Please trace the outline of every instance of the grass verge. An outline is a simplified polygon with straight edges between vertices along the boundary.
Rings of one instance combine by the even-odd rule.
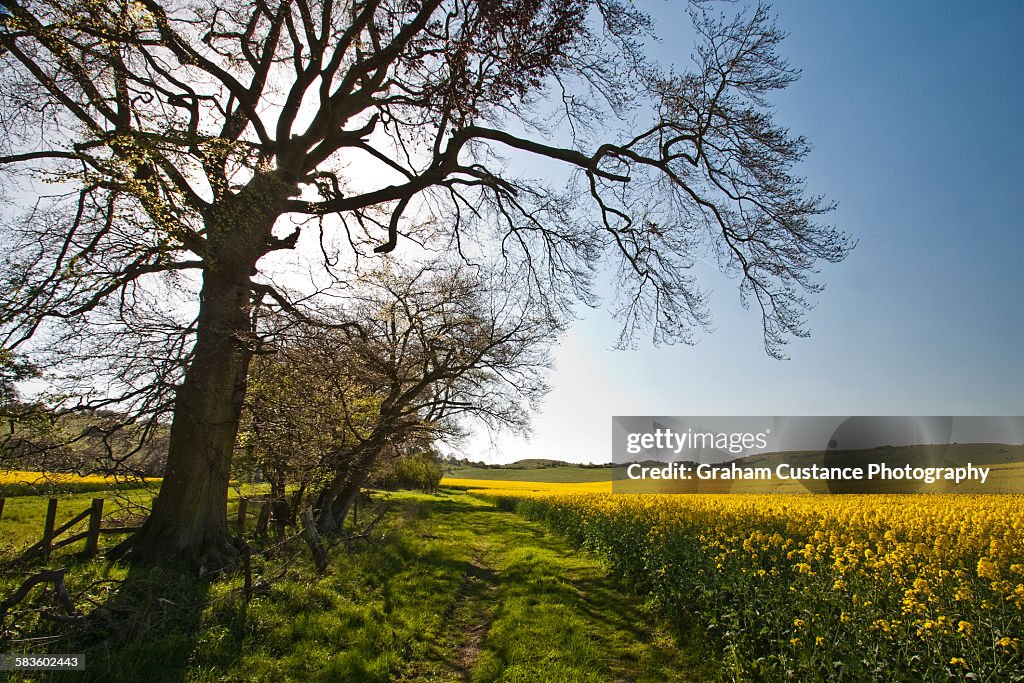
[[[572,549],[567,542],[540,526],[469,495],[457,493],[437,496],[394,494],[391,510],[375,531],[377,542],[335,547],[328,573],[318,577],[303,550],[253,559],[255,574],[278,579],[247,601],[242,598],[240,575],[205,583],[160,570],[139,570],[63,558],[68,570],[68,587],[90,614],[87,628],[71,628],[40,619],[27,631],[4,633],[7,638],[59,638],[45,648],[50,652],[85,652],[87,671],[54,675],[51,680],[244,681],[580,681],[717,681],[720,668],[701,645],[677,640],[625,594],[595,559]],[[7,641],[0,651],[27,651],[28,644]],[[37,596],[31,608],[45,608],[45,598]],[[13,577],[4,575],[5,592]]]

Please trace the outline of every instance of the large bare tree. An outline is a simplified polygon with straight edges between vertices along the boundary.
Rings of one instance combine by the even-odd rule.
[[[624,343],[644,327],[660,342],[686,341],[708,316],[689,268],[701,256],[715,253],[724,269],[738,274],[743,296],[761,309],[767,351],[777,355],[789,335],[800,335],[805,292],[816,290],[816,262],[840,260],[850,246],[843,235],[819,221],[830,205],[807,193],[791,168],[807,153],[808,145],[772,120],[768,97],[797,77],[775,50],[781,36],[764,6],[727,19],[695,4],[692,13],[697,40],[692,65],[665,70],[643,56],[651,22],[625,0],[229,0],[209,4],[175,0],[0,0],[0,178],[20,196],[37,194],[24,216],[5,220],[2,298],[3,347],[12,352],[89,337],[91,329],[128,331],[152,346],[139,365],[161,391],[130,381],[123,394],[156,411],[174,396],[166,477],[147,524],[133,541],[133,558],[216,566],[232,559],[224,507],[231,460],[254,342],[251,312],[255,299],[272,299],[288,310],[298,310],[267,273],[280,272],[290,249],[303,256],[304,235],[319,238],[325,270],[356,255],[428,249],[453,251],[468,261],[504,259],[510,280],[549,303],[591,302],[591,274],[609,265],[617,275]],[[161,291],[189,292],[190,272],[197,276],[192,322],[166,328],[138,319],[135,307],[161,312]],[[514,171],[530,167],[538,159],[537,176],[558,163],[568,174],[564,188]]]

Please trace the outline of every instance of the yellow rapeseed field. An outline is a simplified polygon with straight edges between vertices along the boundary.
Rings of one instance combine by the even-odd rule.
[[[46,483],[61,484],[98,484],[115,483],[115,478],[97,475],[80,476],[75,474],[47,473],[36,471],[8,470],[6,471],[0,470],[0,485],[9,484],[29,484],[29,485]]]
[[[578,543],[605,556],[611,568],[682,625],[708,630],[722,645],[725,660],[737,678],[775,680],[1024,680],[1024,497],[1016,495],[628,495],[607,493],[608,484],[573,484],[464,481],[460,483],[532,518],[543,520]]]

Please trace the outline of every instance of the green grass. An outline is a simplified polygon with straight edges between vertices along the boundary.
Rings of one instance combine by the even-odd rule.
[[[70,493],[43,493],[14,495],[6,498],[0,521],[0,565],[17,557],[27,548],[41,539],[49,498],[57,498],[58,504],[55,529],[90,507],[93,498],[104,498],[104,527],[131,525],[146,515],[152,499],[159,489],[159,482],[143,486],[116,489],[109,485],[96,485],[104,488]],[[265,493],[266,486],[244,484],[239,488],[233,487],[229,489],[228,515],[230,520],[235,521],[239,492],[251,497]],[[54,562],[80,551],[84,545],[84,541],[54,551]],[[100,548],[112,546],[123,537],[103,535]],[[56,540],[86,529],[87,521],[82,521]],[[248,524],[251,529],[255,522],[250,517]],[[249,509],[250,514],[254,514],[256,509]]]
[[[629,598],[595,558],[572,549],[567,542],[536,524],[467,494],[422,495],[394,494],[391,510],[375,531],[378,542],[335,547],[327,574],[317,576],[300,544],[284,556],[253,559],[256,575],[286,574],[246,604],[239,592],[240,576],[204,583],[167,572],[105,567],[100,561],[64,561],[72,594],[104,576],[125,582],[94,585],[89,594],[99,606],[88,631],[71,632],[49,647],[50,652],[85,652],[88,670],[82,675],[62,674],[52,680],[243,681],[475,681],[671,681],[718,680],[719,668],[702,645],[679,641],[659,625],[656,618]],[[21,638],[58,634],[59,628],[41,620]]]
[[[456,478],[507,481],[519,481],[561,483],[571,483],[611,481],[612,471],[611,467],[587,468],[575,466],[521,469],[505,468],[479,468],[469,467],[457,468],[445,473],[445,477]]]
[[[50,495],[23,495],[6,498],[0,522],[0,564],[9,562],[41,539],[48,502]],[[104,497],[104,526],[112,526],[116,520],[128,519],[139,513],[153,496],[155,489],[136,488],[118,492],[61,494],[52,496],[58,499],[57,515],[55,521],[56,528],[89,508],[94,497]],[[84,541],[54,551],[53,563],[81,550],[84,545]],[[88,521],[83,521],[57,539],[85,530]],[[116,537],[103,536],[100,544],[111,545]],[[0,576],[0,585],[6,584]]]

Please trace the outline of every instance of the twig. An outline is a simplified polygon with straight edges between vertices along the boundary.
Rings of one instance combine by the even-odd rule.
[[[18,604],[25,599],[33,587],[41,583],[54,583],[56,597],[69,615],[75,616],[79,614],[69,593],[64,582],[66,568],[44,570],[27,578],[22,584],[12,595],[0,602],[0,624],[2,624],[9,609]]]

